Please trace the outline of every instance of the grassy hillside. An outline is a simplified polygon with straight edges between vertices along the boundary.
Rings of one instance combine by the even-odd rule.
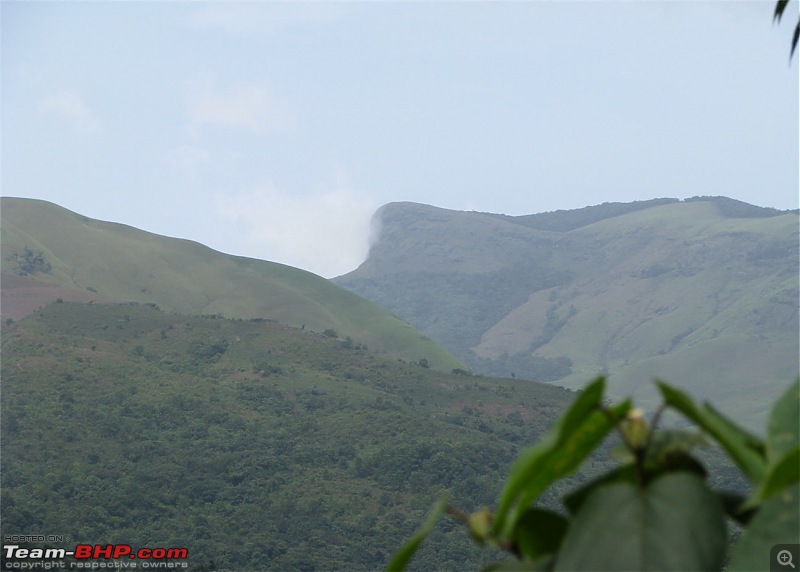
[[[466,511],[494,503],[508,467],[521,446],[539,439],[572,397],[571,392],[544,384],[439,373],[415,364],[378,358],[362,349],[359,340],[346,341],[262,320],[232,320],[171,314],[138,304],[109,305],[54,303],[20,321],[3,323],[2,474],[3,534],[65,534],[67,543],[123,543],[135,546],[188,547],[193,569],[280,570],[373,570],[383,568],[393,552],[414,532],[435,499],[447,494]],[[445,519],[414,561],[419,570],[475,570],[483,557],[459,526]],[[607,450],[571,481],[581,482],[608,465]]]
[[[58,299],[80,301],[133,301],[154,303],[166,310],[188,314],[217,314],[237,318],[262,317],[317,331],[334,330],[340,336],[358,339],[374,351],[411,360],[427,359],[431,367],[446,371],[464,366],[445,350],[387,311],[316,275],[280,264],[222,254],[194,242],[155,235],[128,226],[89,219],[47,202],[27,199],[1,198],[2,222],[0,226],[3,279],[3,312],[6,317],[18,318],[35,308]]]
[[[691,200],[662,199],[519,217],[451,211],[407,203],[388,204],[378,212],[379,237],[362,267],[336,281],[397,313],[480,372],[554,382],[575,388],[598,372],[609,372],[612,393],[648,399],[654,395],[646,381],[658,375],[712,400],[753,427],[762,426],[767,405],[798,371],[798,213],[761,208],[724,198],[701,197]]]
[[[635,392],[641,380],[657,376],[681,381],[699,397],[711,399],[740,416],[762,420],[768,405],[782,386],[798,372],[797,215],[791,214],[766,218],[735,218],[720,216],[710,201],[665,206],[600,222],[575,231],[582,243],[604,244],[606,251],[591,271],[554,295],[556,303],[574,305],[579,310],[540,351],[557,353],[569,351],[575,363],[581,363],[569,381],[576,383],[581,374],[603,368],[613,372],[618,393]]]

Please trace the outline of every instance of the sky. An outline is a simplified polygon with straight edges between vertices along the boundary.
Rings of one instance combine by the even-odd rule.
[[[1,135],[1,195],[45,199],[92,218],[122,223],[159,234],[195,240],[222,252],[285,263],[331,278],[355,269],[367,256],[373,211],[388,202],[411,201],[447,208],[518,215],[653,198],[721,195],[777,209],[798,209],[798,56],[788,57],[799,2],[791,3],[782,23],[773,23],[774,1],[574,1],[152,2],[5,1],[0,2]]]

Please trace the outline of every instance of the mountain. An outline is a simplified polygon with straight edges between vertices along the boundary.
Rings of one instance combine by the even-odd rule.
[[[40,531],[66,536],[65,545],[123,543],[138,547],[183,547],[189,550],[189,563],[194,570],[380,570],[420,524],[434,501],[448,493],[455,505],[470,511],[496,502],[509,465],[522,447],[540,438],[574,396],[573,392],[543,384],[442,373],[422,366],[376,356],[354,343],[260,319],[239,320],[171,314],[143,304],[53,303],[20,320],[2,323],[2,498],[4,534],[30,534]],[[416,569],[475,569],[497,554],[483,554],[454,522],[442,522],[415,560]],[[575,477],[576,485],[612,465],[607,448]],[[555,507],[555,495],[544,499]]]
[[[435,500],[446,497],[464,512],[495,504],[511,463],[525,446],[542,438],[576,394],[570,390],[520,379],[496,379],[473,375],[461,368],[441,373],[421,360],[401,360],[387,351],[377,354],[360,339],[313,328],[291,327],[274,318],[223,318],[218,311],[199,316],[191,303],[183,314],[157,305],[194,294],[185,281],[203,281],[215,310],[229,301],[219,292],[226,278],[241,280],[244,272],[270,294],[273,265],[222,255],[198,245],[82,218],[49,204],[14,210],[14,201],[3,201],[3,246],[2,395],[0,417],[2,535],[62,534],[64,549],[83,543],[188,549],[190,570],[374,570],[384,568],[392,554],[414,533]],[[413,570],[478,570],[499,554],[480,550],[452,519],[441,519],[412,562]],[[543,495],[541,504],[560,511],[558,496],[617,465],[609,455],[615,444],[613,436],[571,477]],[[704,460],[716,487],[744,491],[743,477],[713,449]],[[284,284],[322,279],[280,267]],[[143,277],[151,279],[142,301],[129,301]],[[0,556],[1,568],[22,567],[5,553]],[[320,308],[336,297],[321,285]],[[41,306],[18,317],[9,315],[35,303]],[[24,549],[42,547],[38,542],[19,542]]]
[[[368,346],[373,351],[412,361],[425,359],[431,367],[445,371],[465,367],[458,360],[396,316],[356,295],[314,274],[280,264],[223,254],[195,242],[156,235],[129,226],[90,219],[46,201],[5,197],[0,200],[0,241],[2,248],[2,309],[4,318],[18,319],[39,307],[58,299],[85,302],[131,301],[155,304],[166,311],[188,314],[219,314],[233,318],[266,318],[317,331],[328,331]]]
[[[478,372],[554,382],[574,389],[599,372],[608,372],[613,396],[632,394],[645,403],[655,404],[651,378],[659,377],[686,388],[757,428],[762,424],[769,404],[798,372],[798,212],[763,208],[722,197],[698,197],[683,201],[672,199],[606,204],[580,209],[516,217],[487,213],[453,211],[413,203],[391,203],[375,214],[376,239],[364,264],[334,281],[392,311],[437,341]]]

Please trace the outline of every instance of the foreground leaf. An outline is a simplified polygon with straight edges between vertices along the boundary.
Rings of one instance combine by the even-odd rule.
[[[746,506],[751,506],[768,499],[772,497],[795,482],[800,481],[800,446],[796,446],[791,450],[787,451],[785,455],[778,461],[768,467],[768,471],[764,479]]]
[[[766,453],[768,462],[773,463],[779,459],[788,451],[797,446],[800,441],[800,378],[798,378],[781,396],[775,403],[770,413],[767,429]]]
[[[542,560],[546,556],[551,555],[557,552],[569,525],[569,521],[561,515],[544,509],[533,508],[526,511],[518,521],[513,534],[516,548],[521,555],[534,562]]]
[[[729,491],[717,491],[717,495],[721,502],[727,515],[732,519],[741,525],[747,526],[757,510],[746,506],[746,499],[743,495]]]
[[[571,514],[574,515],[578,513],[586,499],[590,497],[597,488],[614,483],[630,483],[632,484],[636,482],[636,467],[631,463],[616,468],[604,474],[581,487],[571,492],[561,500]]]
[[[668,465],[676,459],[682,458],[689,454],[695,447],[703,447],[708,444],[702,433],[697,431],[687,430],[666,429],[655,432],[647,448],[646,455],[647,460],[663,465]]]
[[[800,538],[800,517],[797,512],[800,501],[800,485],[796,483],[764,503],[758,512],[751,520],[750,525],[741,536],[734,552],[731,564],[728,568],[729,572],[742,572],[756,570],[770,570],[770,549],[777,544],[796,544]]]
[[[388,572],[402,572],[419,547],[422,542],[429,534],[441,516],[446,510],[447,504],[446,500],[440,500],[435,505],[425,522],[409,541],[396,553],[386,568]]]
[[[614,427],[613,419],[621,419],[630,408],[630,400],[609,408],[610,416],[599,409],[604,387],[604,379],[600,378],[588,386],[556,424],[553,429],[542,442],[524,451],[516,461],[501,497],[493,525],[493,534],[510,536],[518,518],[544,491],[556,481],[573,473]]]
[[[800,479],[800,417],[800,380],[798,378],[776,402],[770,413],[767,430],[766,451],[767,466],[764,477],[743,508],[755,508],[764,501],[769,499]]]
[[[727,546],[727,535],[722,507],[716,495],[695,474],[679,472],[666,475],[655,480],[649,487],[642,489],[631,483],[614,483],[597,487],[583,504],[561,546],[554,570],[720,570]]]
[[[580,424],[582,418],[590,413],[600,405],[603,395],[605,379],[601,377],[588,385],[559,419],[553,428],[541,442],[523,451],[513,466],[500,499],[494,522],[496,532],[504,526],[504,519],[526,486],[530,486],[531,479],[535,477],[537,466],[541,464],[543,459],[555,448]],[[541,481],[539,485],[544,491],[553,481],[546,482]]]
[[[687,394],[662,382],[656,382],[667,404],[676,409],[699,426],[717,441],[728,453],[752,483],[757,484],[763,480],[766,466],[765,457],[765,446],[762,440],[730,421],[707,403],[700,409]]]

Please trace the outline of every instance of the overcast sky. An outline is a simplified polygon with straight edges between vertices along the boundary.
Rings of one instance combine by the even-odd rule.
[[[773,1],[661,2],[564,1],[494,2],[12,2],[2,1],[2,195],[46,199],[90,217],[120,222],[161,234],[196,240],[224,252],[287,263],[330,277],[353,270],[366,256],[371,213],[387,201],[414,201],[447,208],[521,214],[575,208],[611,201],[717,194],[780,209],[798,208],[798,59],[788,60],[798,1],[780,25],[772,24]]]

